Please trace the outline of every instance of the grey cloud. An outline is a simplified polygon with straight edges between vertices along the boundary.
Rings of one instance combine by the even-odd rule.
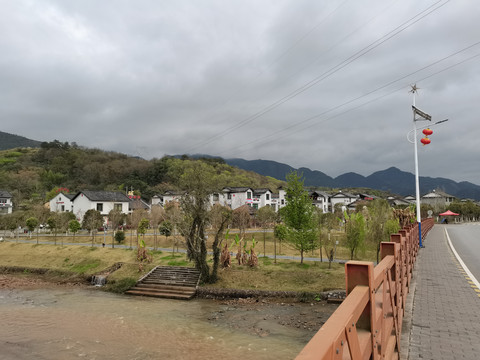
[[[478,103],[478,58],[466,59],[480,54],[480,44],[431,67],[425,67],[478,41],[480,6],[467,0],[451,1],[367,53],[368,46],[435,2],[369,0],[365,2],[345,1],[162,1],[72,2],[49,0],[33,1],[3,1],[0,17],[0,83],[2,130],[39,140],[75,141],[82,145],[129,153],[149,158],[187,152],[252,159],[264,158],[319,170],[333,176],[352,170],[364,175],[393,166],[413,172],[413,146],[405,139],[412,126],[410,83],[418,82],[417,105],[438,120],[449,117],[451,121],[436,128],[430,145],[419,150],[421,176],[443,177],[480,183],[477,141],[480,131],[477,125]],[[365,54],[349,64],[349,59],[363,49]]]

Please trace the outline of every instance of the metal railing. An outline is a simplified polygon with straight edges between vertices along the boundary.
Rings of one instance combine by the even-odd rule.
[[[398,359],[401,347],[400,339],[407,295],[409,290],[413,269],[419,248],[418,229],[418,223],[400,231],[396,234],[391,235],[391,242],[381,242],[381,262],[374,267],[373,262],[350,261],[345,264],[346,284],[347,297],[317,333],[313,337],[296,358],[297,360],[370,359]],[[433,219],[422,220],[422,238],[433,228]]]

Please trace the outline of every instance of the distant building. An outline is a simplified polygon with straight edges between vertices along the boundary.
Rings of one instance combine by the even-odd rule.
[[[55,212],[71,212],[72,210],[73,205],[72,200],[74,196],[75,195],[71,194],[60,192],[54,198],[50,200],[49,205],[50,211]]]
[[[234,210],[246,204],[252,206],[254,202],[254,189],[247,187],[226,187],[222,190],[224,201],[224,205],[229,207]]]
[[[4,190],[0,190],[0,215],[3,215],[12,213],[13,206],[11,201],[12,197],[12,196],[8,191]]]
[[[442,211],[452,203],[455,199],[455,197],[444,192],[439,190],[434,190],[431,192],[426,194],[421,197],[421,203],[431,205],[434,211]]]
[[[309,191],[309,196],[312,200],[312,204],[316,207],[322,210],[323,214],[329,212],[330,200],[330,195],[324,192],[318,191]]]
[[[359,197],[355,195],[346,192],[342,192],[340,191],[330,197],[331,207],[331,211],[334,212],[335,210],[335,206],[338,204],[342,205],[341,206],[342,211],[345,211],[351,203],[355,202]]]
[[[99,211],[106,220],[110,211],[113,210],[117,210],[125,214],[129,213],[130,200],[124,193],[108,191],[91,191],[85,190],[77,193],[72,199],[73,205],[72,211],[81,223],[86,212],[91,209]]]

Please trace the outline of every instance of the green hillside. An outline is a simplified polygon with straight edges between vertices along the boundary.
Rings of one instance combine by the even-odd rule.
[[[127,188],[135,190],[137,194],[148,200],[154,195],[169,190],[181,190],[178,184],[185,168],[193,161],[201,161],[207,164],[213,178],[220,189],[226,186],[246,186],[256,188],[270,188],[274,193],[283,182],[275,179],[229,166],[221,159],[203,159],[193,160],[186,156],[179,159],[167,156],[160,159],[146,160],[118,153],[79,147],[74,144],[64,143],[54,141],[49,143],[43,142],[39,148],[22,148],[0,151],[0,188],[9,191],[13,196],[15,205],[25,209],[35,203],[41,203],[49,199],[49,193],[56,187],[68,188],[72,194],[80,190],[100,190],[123,191]]]

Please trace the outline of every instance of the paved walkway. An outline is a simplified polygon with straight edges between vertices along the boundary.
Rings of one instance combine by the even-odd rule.
[[[412,290],[414,295],[413,300],[412,320],[409,328],[410,336],[408,345],[404,343],[402,358],[404,358],[408,346],[408,359],[429,359],[433,360],[454,359],[480,359],[480,296],[471,283],[448,245],[444,225],[435,225],[424,241],[425,248],[421,249],[416,264],[415,286]]]

